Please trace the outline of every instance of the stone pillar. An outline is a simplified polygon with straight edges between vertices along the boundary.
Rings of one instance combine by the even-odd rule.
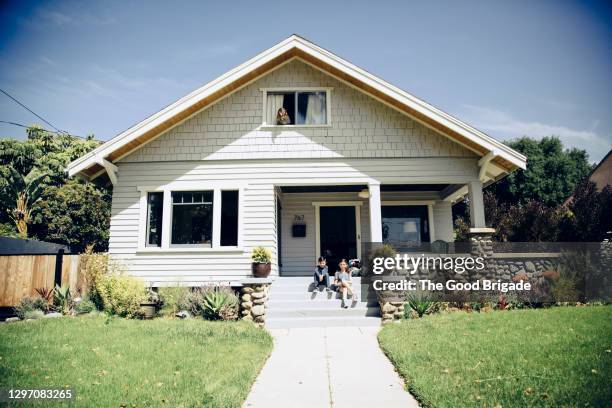
[[[392,301],[380,299],[379,302],[381,311],[382,323],[383,325],[402,318],[404,314],[404,310],[405,306],[403,301]]]
[[[267,302],[269,297],[269,289],[271,280],[267,278],[251,278],[242,281],[242,286],[240,289],[240,318],[243,320],[248,320],[252,321],[262,328],[264,326],[267,306]]]
[[[369,184],[368,188],[370,196],[369,199],[370,223],[370,238],[371,242],[382,242],[382,222],[381,205],[380,188],[380,184]]]
[[[492,236],[495,231],[493,228],[470,228],[470,255],[475,258],[478,257],[484,258],[485,268],[479,275],[483,276],[486,275],[492,278],[492,273],[494,273],[493,244]]]

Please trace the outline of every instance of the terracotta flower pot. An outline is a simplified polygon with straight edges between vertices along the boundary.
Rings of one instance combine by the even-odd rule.
[[[266,278],[270,274],[271,268],[271,263],[265,263],[253,262],[252,265],[252,273],[254,277],[261,278]]]

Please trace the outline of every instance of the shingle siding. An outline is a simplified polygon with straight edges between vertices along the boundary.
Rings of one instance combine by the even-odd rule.
[[[361,158],[438,157],[476,157],[473,153],[456,143],[359,91],[300,61],[294,60],[252,83],[180,124],[125,158],[121,161],[214,160],[279,158],[327,158],[338,157]],[[261,89],[270,87],[331,87],[331,127],[279,129],[262,128],[263,93]]]

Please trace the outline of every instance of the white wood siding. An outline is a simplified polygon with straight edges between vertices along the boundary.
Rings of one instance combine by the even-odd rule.
[[[270,248],[273,253],[273,274],[278,274],[277,264],[275,218],[275,186],[302,185],[366,184],[371,181],[408,184],[415,183],[462,183],[478,179],[476,159],[467,158],[450,160],[442,158],[382,159],[299,161],[276,160],[248,161],[119,163],[118,182],[114,187],[109,251],[114,258],[121,259],[135,275],[155,284],[178,282],[185,284],[196,284],[213,280],[232,280],[250,275],[250,250],[255,246],[262,245]],[[248,183],[244,190],[243,251],[237,252],[178,253],[174,252],[144,253],[137,252],[138,242],[140,186],[162,186],[169,183],[195,182],[206,190],[207,183],[225,181]],[[452,238],[452,229],[449,203],[440,203],[434,207],[436,237],[445,240]],[[305,252],[308,246],[304,246],[303,253],[296,255],[295,265],[303,265],[306,261],[312,266],[312,255]],[[362,235],[369,234],[367,203],[362,214]],[[286,193],[283,198],[283,213],[285,217],[292,215],[286,200]],[[289,229],[292,221],[285,218],[283,222],[283,230]],[[309,223],[309,236],[313,236],[314,223]],[[398,196],[384,196],[383,199],[406,199]],[[291,248],[291,243],[284,241],[283,250]],[[282,262],[290,262],[286,256]],[[427,199],[421,194],[420,199]]]

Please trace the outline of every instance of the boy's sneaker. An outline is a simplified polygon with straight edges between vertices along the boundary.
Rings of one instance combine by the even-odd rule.
[[[331,288],[329,287],[325,287],[325,291],[328,293],[329,293],[333,292]]]

